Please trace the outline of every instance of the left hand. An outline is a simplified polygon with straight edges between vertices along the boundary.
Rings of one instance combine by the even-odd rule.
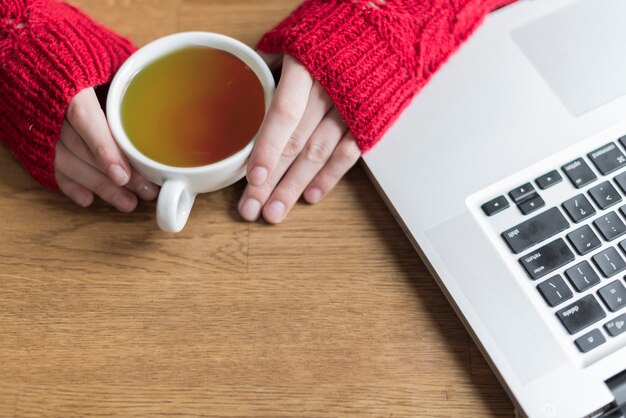
[[[80,206],[87,207],[92,204],[96,195],[122,212],[132,212],[137,206],[138,197],[144,200],[154,200],[159,192],[158,187],[132,169],[113,138],[95,92],[93,88],[87,88],[78,93],[72,100],[66,112],[66,118],[62,126],[60,136],[55,149],[55,177],[60,191]]]
[[[361,152],[337,109],[319,83],[315,81],[302,64],[290,56],[284,56],[282,74],[270,108],[259,133],[258,138],[247,165],[247,179],[249,184],[245,190],[237,208],[244,220],[255,221],[261,214],[268,223],[281,223],[301,196],[309,203],[317,203],[327,195],[344,175],[359,159]],[[265,55],[270,66],[282,57]]]

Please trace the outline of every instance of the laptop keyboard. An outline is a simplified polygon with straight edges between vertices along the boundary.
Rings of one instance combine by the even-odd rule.
[[[484,203],[481,207],[486,217],[496,217],[504,211],[518,210],[525,220],[501,232],[501,237],[536,288],[537,293],[561,324],[565,333],[571,336],[572,344],[582,353],[588,353],[610,340],[626,336],[626,203],[626,157],[626,135],[548,172]],[[549,208],[541,194],[564,181],[573,186],[571,195]]]

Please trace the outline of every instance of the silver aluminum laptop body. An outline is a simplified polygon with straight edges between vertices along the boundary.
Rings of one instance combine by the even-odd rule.
[[[569,228],[515,255],[501,236],[503,232],[553,207],[561,208],[564,201],[591,188],[605,180],[611,181],[626,168],[603,177],[587,155],[611,142],[626,152],[617,140],[626,134],[626,0],[522,0],[492,13],[474,36],[461,48],[423,90],[377,146],[364,157],[365,165],[387,202],[516,403],[519,411],[531,417],[578,417],[597,416],[626,397],[626,345],[626,333],[611,338],[603,325],[626,311],[608,311],[597,290],[615,280],[623,280],[626,270],[611,278],[601,277],[601,283],[578,293],[565,278],[575,300],[592,293],[606,311],[606,317],[571,336],[555,314],[569,302],[550,308],[535,286],[553,275],[562,275],[571,264],[537,280],[531,280],[518,259],[559,237],[572,249],[566,235],[582,225],[589,224],[602,215],[614,211],[624,220],[619,208],[626,203],[626,194],[619,190],[623,202],[605,210],[595,207],[597,215],[579,224],[566,217]],[[522,215],[507,193],[530,181],[546,204],[530,215]],[[599,179],[583,188],[576,189],[561,167],[582,157]],[[594,329],[598,329],[606,342],[583,354],[573,341]],[[511,207],[490,217],[484,214],[481,205],[503,194]],[[555,169],[563,178],[562,182],[542,191],[533,180]],[[598,271],[591,258],[606,247],[617,246],[626,236],[608,242],[600,237],[601,249],[575,259],[589,262]]]

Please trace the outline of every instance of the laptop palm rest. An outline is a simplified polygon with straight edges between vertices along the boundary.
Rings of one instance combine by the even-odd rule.
[[[461,291],[486,328],[494,342],[524,385],[567,362],[567,356],[557,344],[546,325],[528,299],[520,296],[519,285],[489,241],[481,237],[485,235],[468,211],[427,231],[426,235],[436,249],[442,252],[438,257],[450,274],[446,277],[454,277],[455,287]],[[528,341],[535,342],[536,350],[528,350]],[[477,263],[474,257],[480,257],[483,262]],[[458,231],[463,231],[461,237]],[[477,324],[471,324],[475,329]]]

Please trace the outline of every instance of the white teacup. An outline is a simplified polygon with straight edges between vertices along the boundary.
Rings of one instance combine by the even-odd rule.
[[[162,230],[170,232],[180,232],[184,227],[197,194],[215,191],[226,187],[240,180],[245,174],[245,163],[253,147],[255,138],[250,138],[250,142],[241,150],[228,158],[209,165],[189,168],[174,167],[152,160],[135,148],[124,130],[121,119],[121,106],[124,94],[132,79],[140,70],[156,60],[175,51],[191,46],[204,46],[229,52],[245,63],[256,75],[263,86],[265,97],[265,112],[269,109],[275,88],[273,77],[267,65],[255,51],[239,41],[223,35],[206,32],[186,32],[172,35],[159,39],[143,47],[133,54],[120,69],[113,81],[109,90],[106,109],[108,121],[115,140],[134,168],[154,183],[162,186],[157,202],[157,223]]]

